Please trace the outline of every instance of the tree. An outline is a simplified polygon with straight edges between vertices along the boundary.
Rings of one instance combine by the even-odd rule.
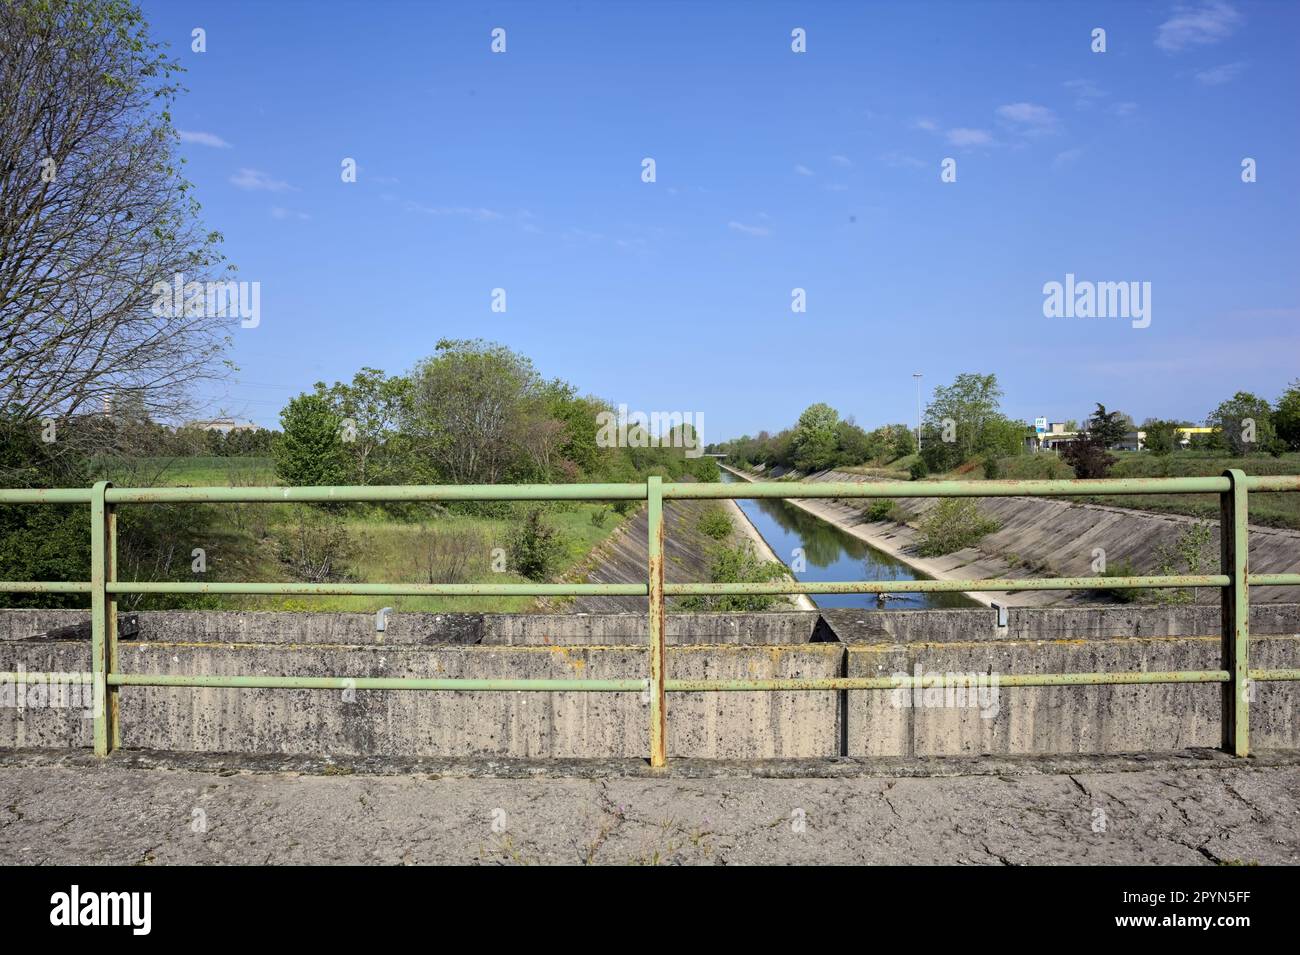
[[[951,385],[936,388],[932,400],[926,409],[923,426],[922,454],[931,472],[947,471],[977,455],[1007,449],[1008,420],[1000,412],[1000,401],[1003,395],[995,374],[962,373],[958,375]],[[1023,430],[1022,426],[1014,425],[1017,435]]]
[[[1237,392],[1234,396],[1218,405],[1206,419],[1207,426],[1217,428],[1223,441],[1233,454],[1241,455],[1266,448],[1274,438],[1271,409],[1266,400],[1247,392]]]
[[[1122,442],[1132,429],[1132,421],[1128,416],[1117,410],[1108,412],[1103,404],[1098,403],[1095,412],[1088,422],[1088,435],[1101,443],[1103,448],[1110,448]]]
[[[794,430],[792,453],[795,466],[806,472],[822,470],[833,466],[836,462],[838,413],[826,403],[818,403],[808,407],[801,415]]]
[[[1290,450],[1300,451],[1300,378],[1291,383],[1279,398],[1272,416],[1272,422],[1278,438],[1285,442]]]
[[[311,486],[346,484],[350,463],[342,439],[342,421],[327,399],[319,394],[303,394],[291,400],[281,413],[283,434],[274,451],[277,476],[286,484],[292,486]]]
[[[1178,448],[1179,436],[1179,429],[1183,426],[1180,422],[1171,420],[1149,419],[1142,425],[1145,433],[1144,444],[1149,453],[1159,456],[1168,455]]]
[[[343,444],[351,462],[351,482],[362,486],[375,482],[376,475],[382,480],[394,481],[403,476],[401,464],[393,453],[401,422],[409,409],[412,390],[410,379],[400,376],[389,377],[379,369],[364,367],[353,376],[351,384],[336,382],[328,388],[321,382],[315,383],[315,394],[327,402],[341,423]]]
[[[439,477],[451,483],[500,483],[521,454],[519,422],[529,406],[542,398],[542,382],[529,359],[503,346],[478,340],[440,340],[436,355],[419,363],[411,374],[413,391],[407,429],[420,440]]]
[[[154,418],[174,415],[195,382],[221,375],[220,357],[236,316],[215,315],[205,307],[159,308],[154,283],[206,281],[220,264],[218,233],[202,234],[190,185],[180,174],[169,108],[179,88],[174,78],[181,67],[150,40],[141,12],[128,0],[8,0],[0,6],[0,412],[27,419],[99,411],[106,399],[131,397]]]
[[[1061,447],[1061,458],[1072,467],[1077,478],[1086,479],[1094,479],[1103,478],[1107,476],[1116,459],[1107,452],[1107,444],[1099,437],[1091,434],[1087,434],[1065,443]]]

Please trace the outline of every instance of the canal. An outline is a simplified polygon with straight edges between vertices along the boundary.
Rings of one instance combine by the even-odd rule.
[[[799,581],[903,580],[926,579],[903,563],[783,499],[739,499],[737,503],[775,553],[790,566],[796,564],[797,550],[802,550],[804,569],[793,571]],[[974,601],[959,593],[935,593],[931,594],[891,594],[885,605],[891,609],[918,609],[978,606]],[[879,609],[875,594],[809,594],[819,608],[852,607]],[[721,480],[726,483],[745,483],[739,478],[721,469]]]

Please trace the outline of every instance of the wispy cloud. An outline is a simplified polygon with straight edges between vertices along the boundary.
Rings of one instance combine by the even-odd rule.
[[[1096,85],[1092,80],[1084,79],[1067,80],[1063,85],[1075,96],[1075,107],[1079,109],[1088,109],[1096,105],[1097,101],[1106,97],[1108,93]]]
[[[184,143],[190,143],[215,148],[232,148],[232,145],[216,134],[202,131],[177,130],[180,141]]]
[[[955,128],[948,131],[947,136],[948,141],[954,146],[965,147],[985,145],[990,145],[993,141],[991,134],[985,130],[970,128]]]
[[[802,164],[798,164],[794,167],[794,171],[798,174],[802,176],[810,177],[815,175],[814,171],[808,167]]]
[[[1242,15],[1225,0],[1204,0],[1201,3],[1176,5],[1172,15],[1157,28],[1155,46],[1167,52],[1178,52],[1192,47],[1208,45],[1220,42],[1232,34],[1242,22]]]
[[[1081,148],[1071,148],[1058,153],[1054,158],[1053,163],[1054,167],[1061,168],[1071,164],[1078,160],[1083,154],[1084,150]]]
[[[1055,113],[1048,107],[1027,102],[1018,102],[997,107],[996,114],[1001,120],[1024,135],[1036,135],[1056,132],[1059,127],[1059,121]]]
[[[1196,78],[1202,85],[1211,86],[1223,85],[1230,82],[1246,69],[1246,64],[1242,62],[1236,62],[1201,71],[1196,73]]]
[[[271,207],[270,213],[272,217],[278,220],[293,220],[306,221],[311,219],[311,215],[279,206]]]
[[[1136,113],[1139,107],[1136,102],[1128,101],[1114,103],[1109,109],[1110,112],[1119,117],[1126,117]]]
[[[926,163],[912,155],[895,150],[883,154],[879,157],[880,161],[892,167],[899,168],[924,168]]]
[[[912,128],[929,132],[938,132],[939,126],[937,122],[927,117],[919,117],[912,122]]]
[[[236,175],[232,176],[229,181],[239,188],[252,191],[260,190],[274,192],[291,191],[294,187],[285,181],[272,178],[268,173],[256,169],[246,168],[241,168]]]
[[[735,231],[748,235],[760,237],[764,237],[771,234],[771,230],[764,226],[747,224],[732,220],[728,224],[728,228]]]
[[[837,166],[846,167],[851,167],[853,164],[849,158],[843,155],[838,154],[830,156],[830,161]]]
[[[462,217],[469,218],[479,221],[494,221],[506,218],[503,214],[495,210],[483,207],[453,206],[431,206],[412,202],[408,202],[406,206],[407,211],[433,216],[444,217]]]

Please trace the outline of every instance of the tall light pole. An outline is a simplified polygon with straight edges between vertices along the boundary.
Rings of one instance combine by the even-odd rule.
[[[917,387],[917,448],[919,453],[921,449],[921,383],[922,373],[913,373],[912,377],[916,379]]]

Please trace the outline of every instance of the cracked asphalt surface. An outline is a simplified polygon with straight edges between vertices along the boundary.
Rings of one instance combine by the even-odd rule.
[[[10,864],[222,864],[226,863],[497,864],[907,864],[1295,864],[1300,862],[1300,766],[1173,768],[1038,774],[823,778],[477,778],[418,774],[376,775],[59,765],[7,765],[0,769],[0,858]]]

